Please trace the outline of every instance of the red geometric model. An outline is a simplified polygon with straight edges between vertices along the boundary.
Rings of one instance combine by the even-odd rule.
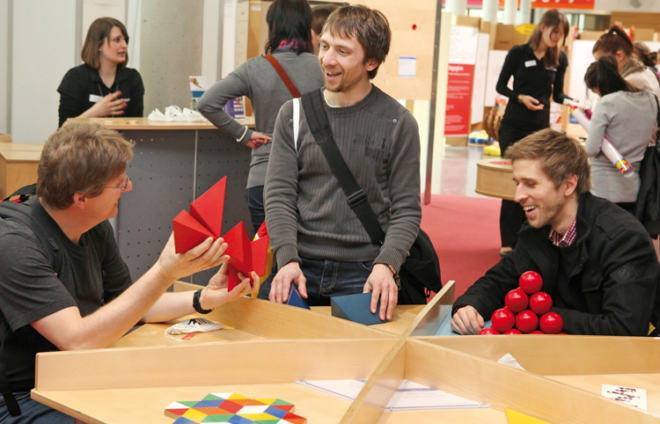
[[[173,221],[173,229],[175,241],[175,250],[177,254],[186,252],[199,244],[209,237],[216,239],[221,237],[226,188],[226,176],[191,204],[190,213],[183,211],[177,215]],[[229,265],[229,277],[228,290],[230,291],[240,283],[238,272],[242,273],[248,278],[253,270],[260,276],[264,275],[267,257],[268,239],[267,235],[251,243],[243,222],[239,223],[222,237],[228,246],[224,254],[230,256]],[[263,228],[262,232],[266,231],[264,222]]]

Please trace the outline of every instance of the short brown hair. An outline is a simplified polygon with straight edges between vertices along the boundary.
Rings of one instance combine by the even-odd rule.
[[[370,80],[376,76],[379,66],[384,62],[389,51],[391,39],[391,32],[387,18],[380,11],[360,5],[350,5],[341,7],[331,14],[325,24],[323,32],[327,31],[333,36],[338,36],[342,38],[346,38],[355,37],[364,49],[365,55],[365,62],[372,59],[378,63],[377,67],[368,73]]]
[[[113,28],[118,27],[121,31],[128,45],[129,37],[126,29],[123,23],[116,19],[109,17],[103,17],[95,20],[89,28],[81,53],[81,58],[86,64],[95,69],[100,69],[100,61],[99,59],[100,53],[99,49],[108,39]],[[117,65],[119,69],[125,69],[129,59],[127,51],[124,62]]]
[[[586,150],[578,141],[562,132],[549,129],[544,129],[528,136],[509,147],[506,152],[505,158],[514,162],[519,159],[540,160],[542,170],[554,183],[556,188],[572,175],[576,175],[578,179],[576,190],[577,195],[590,191],[591,187],[590,172],[590,167]]]
[[[326,21],[331,13],[336,10],[340,6],[336,5],[320,5],[312,8],[312,29],[316,34],[320,35],[322,32]]]
[[[91,198],[101,194],[106,185],[113,179],[118,177],[125,170],[133,155],[133,143],[126,140],[117,132],[95,123],[74,123],[51,135],[44,145],[38,168],[37,194],[41,202],[47,207],[60,210],[68,208],[73,202],[74,193],[84,194]]]

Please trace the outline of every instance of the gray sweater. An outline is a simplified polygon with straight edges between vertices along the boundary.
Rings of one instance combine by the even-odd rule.
[[[279,109],[286,101],[291,100],[292,96],[273,67],[262,55],[247,61],[226,77],[216,83],[203,95],[198,104],[199,111],[220,130],[233,138],[238,139],[243,135],[245,128],[226,113],[223,108],[232,99],[245,95],[250,99],[254,111],[255,121],[255,130],[268,135],[272,135]],[[310,53],[297,54],[293,51],[274,51],[273,55],[282,66],[293,83],[301,94],[323,86],[323,76],[317,57]],[[271,146],[271,142],[253,150],[247,188],[255,187],[264,185]],[[244,144],[248,142],[253,131],[249,129],[242,141]]]
[[[353,106],[336,108],[325,105],[335,140],[349,168],[364,191],[383,228],[387,232],[383,246],[372,246],[368,234],[347,202],[345,196],[309,130],[302,106],[297,151],[293,139],[293,101],[285,103],[278,116],[273,137],[273,145],[264,194],[267,223],[271,245],[280,268],[291,261],[300,261],[299,255],[310,258],[352,262],[373,260],[393,266],[398,270],[408,255],[409,250],[417,235],[421,218],[420,193],[420,147],[418,127],[412,115],[395,100],[374,86],[365,98]]]
[[[594,195],[605,198],[613,202],[635,202],[639,188],[639,167],[656,125],[657,107],[656,99],[650,91],[645,91],[633,93],[620,91],[603,96],[598,102],[591,119],[589,134],[585,147],[590,158],[592,182],[593,187],[591,191]],[[599,149],[605,136],[610,141],[627,161],[631,163],[636,172],[632,177],[624,177]]]

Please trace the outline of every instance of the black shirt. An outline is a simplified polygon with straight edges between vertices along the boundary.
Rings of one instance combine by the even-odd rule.
[[[538,59],[529,43],[512,47],[505,59],[496,87],[497,92],[509,98],[503,119],[523,121],[544,125],[548,125],[549,121],[551,94],[554,101],[561,104],[567,96],[563,93],[564,79],[568,61],[566,54],[559,50],[559,63],[557,67],[546,68],[543,62],[544,58]],[[544,105],[544,109],[539,111],[531,111],[523,104],[517,101],[520,94],[531,96]],[[507,85],[513,75],[513,90],[509,89]]]
[[[121,257],[109,222],[105,221],[82,235],[79,244],[73,243],[63,232],[34,196],[28,201],[39,215],[40,221],[47,224],[57,236],[61,251],[62,267],[59,278],[54,271],[40,241],[30,228],[17,220],[0,220],[0,340],[4,345],[0,358],[4,363],[11,390],[15,392],[34,389],[36,353],[40,352],[57,351],[56,347],[32,327],[31,323],[68,307],[77,306],[83,317],[92,313],[124,291],[132,282],[128,268]]]
[[[128,105],[123,116],[128,117],[143,117],[143,99],[145,91],[141,76],[137,70],[129,68],[118,69],[115,77],[115,81],[110,88],[105,86],[97,70],[85,64],[69,69],[57,90],[60,94],[59,119],[59,128],[69,118],[77,117],[90,108],[99,100],[109,94],[118,91],[122,93],[117,99],[125,99]]]

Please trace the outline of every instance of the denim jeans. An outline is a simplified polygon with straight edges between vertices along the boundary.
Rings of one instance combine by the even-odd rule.
[[[252,187],[247,189],[247,196],[246,198],[249,211],[255,234],[265,220],[265,212],[263,200],[263,194],[264,186],[258,186],[256,187]]]
[[[306,285],[308,296],[307,303],[311,306],[330,306],[330,297],[361,293],[373,267],[373,261],[363,262],[342,262],[330,260],[302,258],[301,268],[306,280]],[[261,285],[258,297],[262,299],[268,299],[272,281],[276,274],[274,271],[269,278]]]
[[[75,418],[69,416],[31,399],[29,392],[15,392],[14,395],[22,412],[20,416],[16,417],[10,415],[2,397],[0,395],[0,423],[5,424],[75,424]]]

